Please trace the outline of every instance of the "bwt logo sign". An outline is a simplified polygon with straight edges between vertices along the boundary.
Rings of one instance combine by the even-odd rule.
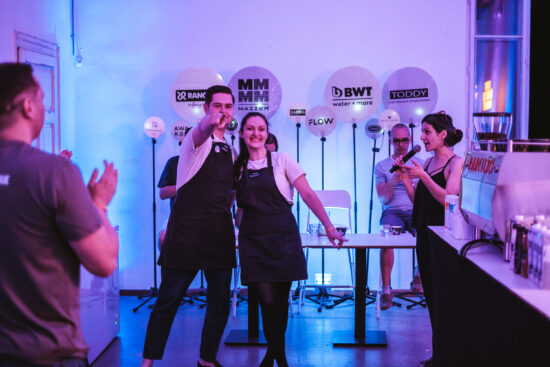
[[[420,98],[425,98],[429,96],[428,92],[428,88],[423,88],[419,89],[399,90],[396,90],[390,91],[390,99],[393,100],[403,99]]]
[[[346,98],[363,97],[370,97],[372,88],[371,86],[365,87],[350,87],[342,89],[334,86],[332,88],[332,96],[335,98],[348,97]]]
[[[240,103],[269,102],[269,79],[238,79],[238,100]]]
[[[175,91],[176,101],[179,102],[197,102],[199,101],[204,102],[205,100],[205,96],[206,90],[177,90]]]
[[[308,122],[309,125],[324,125],[333,124],[333,118],[325,118],[321,117],[317,119],[309,119]]]

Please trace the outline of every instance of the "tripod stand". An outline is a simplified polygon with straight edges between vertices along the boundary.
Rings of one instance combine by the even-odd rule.
[[[158,295],[157,278],[157,267],[156,242],[156,195],[155,162],[155,149],[156,139],[151,137],[152,145],[152,166],[153,180],[152,184],[153,190],[153,262],[154,280],[154,284],[152,288],[151,286],[150,292],[146,299],[139,305],[132,310],[135,314],[140,308]],[[149,304],[149,308],[153,307]],[[143,297],[138,297],[139,300]]]

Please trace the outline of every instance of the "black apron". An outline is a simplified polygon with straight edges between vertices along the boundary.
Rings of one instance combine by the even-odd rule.
[[[237,186],[237,205],[243,209],[243,216],[239,232],[239,253],[241,268],[241,283],[246,284],[253,282],[286,282],[297,280],[307,279],[307,266],[296,221],[291,211],[291,206],[282,195],[276,185],[270,151],[267,152],[268,167],[257,170],[247,170],[247,161],[241,178]]]
[[[161,251],[158,264],[169,268],[194,270],[199,269],[223,269],[236,267],[235,240],[234,227],[230,210],[231,200],[231,193],[234,187],[232,151],[228,144],[213,141],[211,151],[198,172],[186,183],[178,189],[176,199],[172,208],[167,227],[166,238]]]

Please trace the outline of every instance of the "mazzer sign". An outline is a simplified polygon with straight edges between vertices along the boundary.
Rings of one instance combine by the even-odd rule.
[[[241,118],[249,112],[259,112],[270,118],[279,108],[282,94],[281,87],[278,80],[273,73],[266,69],[260,67],[252,66],[240,70],[232,77],[228,85],[232,90],[236,97],[234,113],[237,118]]]

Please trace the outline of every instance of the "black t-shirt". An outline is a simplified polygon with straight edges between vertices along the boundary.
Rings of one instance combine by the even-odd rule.
[[[74,357],[85,357],[88,347],[82,335],[80,316],[79,291],[80,262],[68,241],[77,241],[101,228],[102,221],[85,186],[78,168],[66,158],[49,154],[34,148],[23,142],[0,140],[0,343],[0,356],[20,359],[31,363],[46,364],[61,358]]]
[[[167,162],[162,173],[158,183],[159,188],[176,185],[177,177],[177,171],[179,156],[172,156]],[[172,208],[175,198],[175,196],[170,198],[170,208]]]

